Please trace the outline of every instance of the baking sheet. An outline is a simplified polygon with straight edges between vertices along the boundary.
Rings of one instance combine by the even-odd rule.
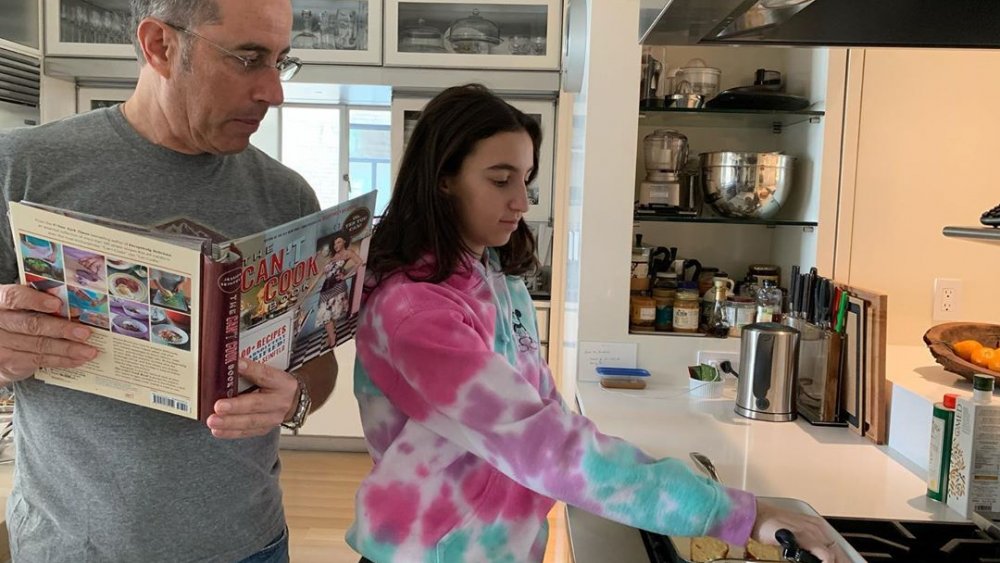
[[[820,516],[818,512],[806,502],[798,499],[782,497],[758,497],[757,502],[798,513]],[[848,563],[866,563],[864,558],[837,532],[825,520],[821,523],[825,533],[834,540],[846,555]],[[686,562],[690,563],[691,538],[685,537],[675,537],[671,536],[670,539],[678,553]],[[742,563],[746,562],[744,546],[731,546],[728,558],[715,560],[716,563]],[[753,563],[764,563],[759,560]]]

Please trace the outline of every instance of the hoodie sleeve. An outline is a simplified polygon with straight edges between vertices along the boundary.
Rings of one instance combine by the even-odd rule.
[[[737,545],[746,543],[756,516],[755,498],[751,493],[723,487],[694,473],[677,459],[654,460],[628,442],[600,433],[589,419],[566,410],[554,391],[543,396],[501,355],[494,352],[473,329],[473,320],[457,308],[445,307],[412,311],[396,302],[376,312],[370,335],[359,334],[367,343],[358,349],[363,362],[383,369],[367,369],[372,379],[398,409],[439,435],[469,450],[526,488],[622,523],[660,533],[689,536],[711,535]]]

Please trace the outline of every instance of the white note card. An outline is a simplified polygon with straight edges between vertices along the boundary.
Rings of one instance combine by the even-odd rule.
[[[599,379],[596,370],[598,366],[637,368],[637,343],[605,342],[579,342],[580,349],[578,371],[579,379],[585,381],[595,381]]]

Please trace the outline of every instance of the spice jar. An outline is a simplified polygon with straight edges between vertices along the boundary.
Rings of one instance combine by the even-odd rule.
[[[697,286],[694,282],[684,282],[678,289],[674,300],[673,309],[673,331],[685,333],[698,333],[700,302]]]
[[[744,326],[755,323],[756,317],[756,301],[750,298],[737,296],[732,296],[726,299],[724,310],[730,336],[739,337]]]
[[[671,331],[673,326],[673,306],[677,289],[677,275],[673,272],[658,272],[653,286],[652,293],[653,298],[656,304],[656,311],[654,325],[656,331]]]
[[[653,329],[656,313],[656,301],[651,297],[637,294],[633,294],[630,298],[630,328],[645,330]]]

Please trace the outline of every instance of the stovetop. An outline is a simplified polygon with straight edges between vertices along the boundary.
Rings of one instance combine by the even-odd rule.
[[[972,523],[959,523],[916,521],[904,521],[858,518],[826,517],[826,519],[865,560],[871,563],[895,562],[916,563],[1000,563],[1000,541],[992,538]],[[668,537],[643,531],[642,537],[651,563],[684,563],[688,560],[678,554]]]
[[[973,524],[919,521],[903,521],[826,517],[827,521],[870,563],[891,562],[926,563],[1000,563],[1000,541],[990,537]]]

